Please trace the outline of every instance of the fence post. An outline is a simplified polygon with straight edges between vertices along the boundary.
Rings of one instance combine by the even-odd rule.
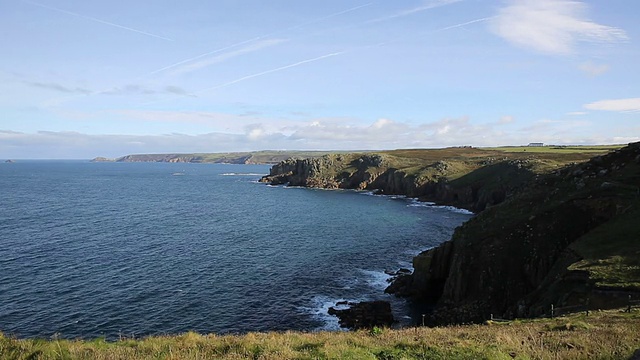
[[[425,314],[422,314],[422,325],[424,328],[425,324]]]
[[[590,298],[587,298],[586,301],[586,306],[585,304],[586,310],[586,316],[589,316],[589,308]]]
[[[490,314],[490,319],[492,322],[494,318],[493,314]]]
[[[631,313],[632,301],[632,295],[628,295],[628,306],[626,312],[627,312]]]
[[[554,306],[555,305],[551,304],[551,318],[554,318]]]

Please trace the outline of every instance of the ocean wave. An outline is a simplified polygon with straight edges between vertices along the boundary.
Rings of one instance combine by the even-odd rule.
[[[425,207],[438,209],[442,209],[457,213],[468,215],[474,215],[474,213],[468,210],[447,205],[437,205],[433,202],[423,202],[416,199],[406,206],[411,207]]]
[[[365,280],[369,286],[373,287],[373,288],[382,290],[386,289],[389,285],[389,280],[393,277],[382,271],[378,271],[359,269],[361,273],[365,274]]]
[[[236,173],[232,172],[230,173],[224,173],[220,175],[223,176],[263,176],[267,174],[253,173]]]
[[[336,305],[337,303],[352,302],[356,302],[363,301],[360,299],[356,299],[334,298],[323,295],[318,295],[311,298],[311,303],[309,307],[302,307],[301,310],[306,313],[311,315],[313,319],[322,323],[322,325],[315,329],[318,331],[347,331],[347,329],[341,328],[339,324],[339,318],[328,313],[330,307],[333,307],[337,309],[344,309],[349,306],[343,305]]]
[[[457,208],[453,206],[439,205],[434,205],[433,208],[438,208],[447,210],[453,212],[468,215],[474,215],[474,213],[468,210],[460,208]]]
[[[411,203],[406,206],[413,207],[430,207],[435,205],[437,203],[433,202],[421,201],[417,199],[412,199]]]

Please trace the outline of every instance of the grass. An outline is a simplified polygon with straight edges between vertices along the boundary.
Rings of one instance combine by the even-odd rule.
[[[512,146],[489,148],[484,148],[482,149],[514,153],[519,153],[523,152],[532,153],[553,153],[557,154],[576,153],[591,153],[593,156],[596,153],[604,153],[624,147],[626,145],[600,145],[578,146],[555,146],[551,145],[549,146],[536,147],[524,146]]]
[[[629,210],[616,218],[591,232],[571,245],[572,249],[582,256],[582,260],[570,266],[569,270],[584,270],[590,272],[590,277],[595,281],[597,286],[609,288],[620,288],[640,291],[640,239],[637,231],[640,214],[640,207],[637,200],[635,204],[630,206]]]
[[[629,314],[618,311],[595,311],[591,316],[573,315],[566,317],[497,323],[430,328],[382,329],[375,331],[302,333],[298,332],[268,333],[252,333],[236,336],[202,335],[191,332],[175,336],[163,336],[107,342],[102,339],[90,340],[47,340],[17,339],[0,334],[0,358],[5,359],[513,359],[628,359],[634,351],[640,347],[640,311],[635,310]]]

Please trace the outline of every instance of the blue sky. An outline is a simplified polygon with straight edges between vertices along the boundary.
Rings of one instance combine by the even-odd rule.
[[[217,0],[157,1],[0,0],[0,158],[70,158],[115,157],[133,153],[210,152],[262,150],[348,150],[513,145],[541,142],[553,144],[607,144],[640,141],[640,22],[640,2],[633,0],[589,1],[543,0],[420,0],[394,1],[348,0],[300,1]]]

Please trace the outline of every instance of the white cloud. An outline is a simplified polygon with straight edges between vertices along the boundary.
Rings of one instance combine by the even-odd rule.
[[[584,108],[591,110],[609,111],[620,112],[640,112],[640,98],[627,98],[625,99],[619,99],[603,100],[594,102],[584,105]]]
[[[36,82],[24,81],[24,83],[30,86],[44,89],[51,90],[58,92],[70,94],[80,94],[87,95],[92,93],[92,91],[88,89],[79,87],[68,87],[64,85],[57,83],[50,82],[46,83],[42,82]]]
[[[572,116],[580,116],[588,114],[588,112],[580,111],[573,111],[575,112],[571,112],[567,113],[567,115]]]
[[[625,136],[638,133],[632,129],[613,128],[608,132],[596,131],[592,123],[583,121],[540,120],[534,124],[509,130],[498,121],[490,123],[475,123],[466,117],[444,119],[416,124],[395,121],[390,119],[381,119],[367,123],[353,119],[336,118],[316,119],[287,126],[275,125],[266,119],[256,119],[243,127],[196,135],[174,133],[159,135],[95,135],[72,132],[51,132],[24,133],[0,130],[0,159],[13,158],[91,158],[99,156],[117,157],[133,153],[178,153],[247,151],[272,149],[321,150],[377,150],[407,148],[434,148],[465,145],[480,146],[517,145],[539,142],[551,144],[607,144],[640,141],[640,136]]]
[[[498,124],[509,124],[514,122],[515,120],[516,119],[512,116],[508,115],[504,116],[503,116],[499,119]]]
[[[600,42],[609,43],[627,40],[628,38],[624,30],[614,27],[599,24],[590,20],[586,15],[586,6],[583,2],[566,0],[510,0],[506,6],[501,9],[491,22],[492,31],[515,45],[546,53],[557,54],[568,54],[572,53],[577,42]]]

